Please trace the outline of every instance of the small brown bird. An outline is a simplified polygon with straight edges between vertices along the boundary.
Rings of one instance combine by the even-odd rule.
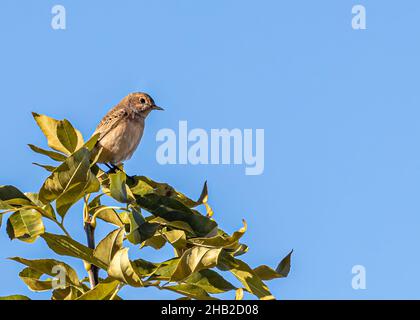
[[[97,162],[105,164],[110,169],[114,171],[123,162],[130,159],[137,148],[141,140],[143,134],[146,118],[152,110],[165,110],[156,105],[153,99],[146,93],[137,92],[130,94],[123,99],[112,109],[104,117],[96,129],[94,135],[99,133],[99,138],[96,146],[93,152],[98,158]]]

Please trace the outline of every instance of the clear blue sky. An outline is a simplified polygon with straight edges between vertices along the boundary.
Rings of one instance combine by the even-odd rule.
[[[204,180],[208,180],[215,216],[225,230],[231,232],[240,228],[242,217],[250,224],[244,240],[251,248],[245,260],[254,266],[263,263],[273,266],[293,248],[293,264],[290,277],[269,283],[273,293],[280,299],[420,298],[420,92],[419,88],[420,62],[420,3],[416,1],[351,1],[347,0],[301,1],[250,1],[246,0],[174,1],[111,1],[27,1],[2,0],[0,6],[0,86],[2,154],[0,162],[0,184],[14,184],[24,191],[37,191],[47,173],[30,162],[45,162],[43,157],[31,153],[26,143],[46,144],[30,115],[31,111],[68,119],[88,137],[105,112],[130,91],[148,91],[166,112],[151,114],[140,149],[126,166],[127,172],[147,175],[157,180],[168,182],[197,198]],[[243,166],[187,165],[160,166],[155,160],[156,132],[162,128],[177,128],[179,120],[187,120],[190,128],[261,128],[265,129],[265,172],[259,176],[245,176]],[[22,293],[33,297],[48,298],[48,294],[31,293],[17,277],[21,266],[4,258],[17,255],[29,258],[52,257],[41,240],[34,246],[15,241],[10,242],[3,226],[0,235],[0,295]],[[50,28],[51,6],[61,4],[67,8],[67,31],[55,31]],[[351,27],[351,7],[363,3],[367,10],[367,31],[354,31]],[[351,268],[359,263],[367,268],[367,289],[355,291],[351,286]],[[122,291],[123,298],[174,298],[173,294],[137,289]],[[82,242],[81,214],[77,209],[68,216],[69,229]],[[149,250],[144,256],[157,261],[161,254]],[[78,272],[83,275],[83,266],[76,263]]]

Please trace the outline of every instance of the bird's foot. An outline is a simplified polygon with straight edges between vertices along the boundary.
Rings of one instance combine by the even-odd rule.
[[[122,170],[117,166],[113,164],[111,164],[105,163],[105,164],[108,168],[109,170],[105,173],[110,174],[114,174],[118,172],[119,171],[124,171]]]

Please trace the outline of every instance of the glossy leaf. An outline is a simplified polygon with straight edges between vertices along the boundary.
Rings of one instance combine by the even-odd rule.
[[[279,264],[275,270],[265,265],[262,265],[254,269],[255,274],[259,276],[262,280],[269,280],[277,278],[282,278],[287,277],[290,271],[291,265],[291,256],[293,252],[293,249]]]
[[[44,233],[41,237],[45,240],[49,248],[59,255],[69,256],[74,257],[95,265],[105,270],[107,269],[107,265],[102,262],[98,259],[93,256],[93,250],[66,236],[53,234],[49,233]]]
[[[48,291],[52,289],[53,285],[53,284],[52,280],[40,280],[40,277],[44,274],[28,267],[24,269],[19,273],[19,276],[26,285],[28,286],[30,290],[37,292]]]
[[[63,262],[57,260],[51,259],[45,259],[31,260],[18,257],[13,257],[8,259],[21,263],[34,270],[41,275],[45,274],[55,278],[58,274],[58,270],[59,271],[61,267],[65,272],[65,277],[67,285],[72,285],[77,287],[81,286],[78,276],[75,270],[67,264]]]
[[[110,280],[104,280],[106,281],[100,283],[91,290],[80,296],[77,300],[109,300],[111,296],[115,293],[118,288],[119,284],[120,286],[120,281],[116,280],[108,279]]]
[[[186,278],[193,273],[201,271],[200,270],[212,268],[216,266],[222,249],[212,249],[201,247],[193,247],[193,248],[186,250],[181,257],[177,266],[175,270],[171,276],[171,281],[180,281]]]
[[[135,201],[135,199],[130,190],[127,186],[126,183],[126,174],[122,171],[118,171],[117,173],[113,174],[109,174],[110,186],[110,190],[109,190],[111,197],[118,201],[122,203],[130,203],[134,201]]]
[[[128,284],[134,287],[139,287],[144,286],[140,278],[128,257],[128,248],[124,248],[116,252],[109,266],[108,271],[109,276],[115,279]]]
[[[13,186],[7,185],[5,186],[0,186],[0,210],[5,210],[17,207],[21,207],[27,205],[33,205],[33,204],[25,195],[25,194],[15,187]]]
[[[154,194],[150,194],[143,197],[136,196],[137,203],[143,208],[156,216],[171,222],[174,221],[181,221],[190,225],[195,234],[199,236],[206,236],[217,227],[217,223],[209,218],[194,212],[179,201],[167,197],[159,196]]]
[[[78,149],[82,147],[84,143],[82,136],[67,120],[57,120],[47,116],[34,113],[33,112],[33,116],[38,125],[46,137],[48,142],[49,147],[57,151],[70,155]]]
[[[28,144],[31,150],[39,154],[45,155],[52,159],[53,160],[61,162],[65,161],[67,157],[64,154],[53,151],[43,149],[34,145],[30,144]]]
[[[16,239],[26,242],[30,243],[36,241],[37,237],[45,232],[45,228],[43,223],[41,214],[37,211],[32,209],[30,210],[21,210],[14,213],[10,216],[7,222],[7,232],[11,240]]]
[[[90,169],[90,153],[86,148],[81,149],[71,156],[56,169],[45,182],[39,193],[39,198],[44,204],[56,200],[57,212],[63,217],[71,206],[86,194],[96,192],[99,190],[99,182]]]
[[[42,209],[40,213],[45,217],[51,220],[52,220],[56,221],[56,215],[53,208],[51,204],[49,203],[45,205],[39,200],[39,195],[36,193],[25,193],[25,196],[29,198],[33,203],[34,204]]]
[[[140,212],[136,210],[131,211],[133,212],[128,213],[128,217],[130,221],[129,224],[129,228],[127,238],[131,243],[135,244],[139,244],[154,236],[155,232],[159,228],[159,224],[155,223],[150,223],[145,220],[142,216]]]
[[[56,167],[48,165],[45,165],[37,163],[34,162],[33,164],[44,169],[49,172],[53,172],[56,168]]]
[[[99,243],[94,251],[94,257],[101,261],[104,265],[109,265],[115,253],[121,249],[123,244],[124,234],[125,236],[124,229],[120,228],[115,230],[110,233],[101,241]]]
[[[189,198],[184,194],[174,189],[173,187],[166,183],[161,183],[154,181],[148,177],[142,176],[134,176],[127,182],[133,194],[140,196],[145,196],[149,194],[155,194],[160,196],[167,197],[171,198],[180,202],[189,208],[193,208],[201,204],[203,204],[203,200],[208,198],[208,193],[207,182],[205,183],[199,199],[195,201]]]
[[[226,280],[218,273],[212,270],[208,269],[204,269],[191,275],[191,276],[184,280],[186,283],[193,284],[205,290],[206,292],[216,294],[234,290],[237,288]]]
[[[264,283],[246,263],[238,259],[234,259],[230,267],[230,271],[243,285],[246,290],[261,299],[269,300],[274,298],[268,288]]]
[[[188,240],[190,243],[198,245],[203,245],[211,247],[223,247],[221,248],[231,247],[236,244],[239,245],[238,243],[239,239],[243,236],[247,229],[247,225],[245,220],[243,220],[243,222],[244,226],[238,231],[234,232],[232,236],[230,236],[223,234],[219,234],[216,236],[212,237],[196,238],[192,238]],[[237,247],[236,245],[235,248]]]
[[[178,284],[180,285],[166,286],[160,288],[162,289],[169,290],[178,293],[187,297],[192,298],[198,300],[215,300],[215,298],[211,297],[206,291],[198,286],[196,286],[192,284]]]
[[[183,249],[186,247],[187,243],[186,235],[185,231],[181,230],[170,230],[172,231],[167,231],[163,233],[166,238],[166,239],[174,248],[179,249]]]

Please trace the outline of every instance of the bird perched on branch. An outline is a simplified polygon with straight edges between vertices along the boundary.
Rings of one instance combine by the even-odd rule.
[[[137,92],[130,94],[123,99],[112,109],[107,113],[98,126],[94,134],[99,134],[99,138],[96,146],[93,152],[94,157],[98,157],[97,162],[105,164],[111,171],[115,171],[125,160],[129,160],[137,148],[141,140],[143,134],[146,118],[152,110],[165,110],[155,104],[154,100],[146,93]]]

